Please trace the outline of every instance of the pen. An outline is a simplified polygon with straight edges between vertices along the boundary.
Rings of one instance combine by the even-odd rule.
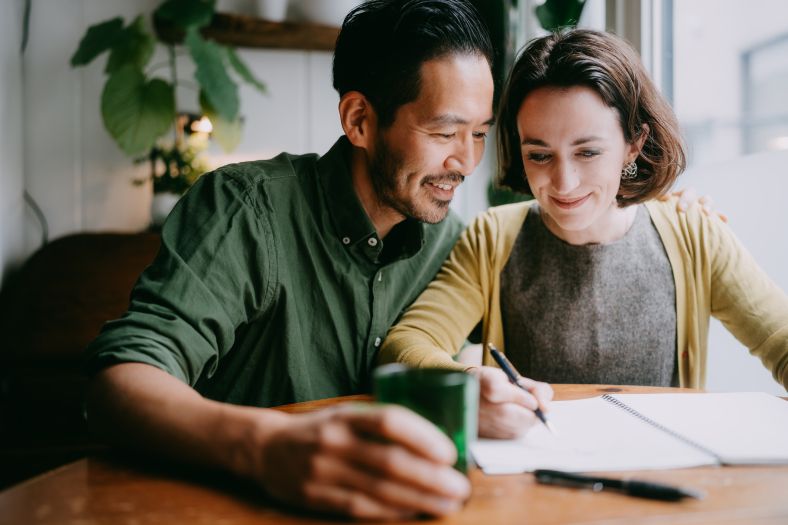
[[[685,489],[668,485],[637,480],[625,480],[583,475],[553,470],[538,469],[533,472],[538,483],[581,488],[588,488],[596,492],[603,490],[615,490],[632,496],[669,501],[676,501],[689,497],[697,499],[703,499],[703,493],[697,491]]]
[[[519,383],[520,375],[508,360],[492,343],[488,343],[489,350],[493,358],[509,379],[514,385],[526,391],[529,391]],[[551,433],[555,434],[555,430],[551,424],[549,423],[541,409],[537,406],[534,413],[537,417],[548,429]]]

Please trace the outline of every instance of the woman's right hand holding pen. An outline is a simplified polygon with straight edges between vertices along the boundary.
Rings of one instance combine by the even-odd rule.
[[[467,372],[477,377],[480,386],[479,437],[509,439],[524,435],[534,424],[541,424],[534,413],[537,407],[546,413],[549,409],[549,404],[553,397],[553,390],[549,384],[521,377],[518,383],[525,388],[519,388],[511,383],[503,371],[495,367],[482,366],[470,368]]]

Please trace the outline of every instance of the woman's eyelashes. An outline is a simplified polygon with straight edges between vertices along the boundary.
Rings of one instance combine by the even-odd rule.
[[[553,157],[552,153],[542,152],[526,152],[525,158],[529,161],[538,164],[543,164],[549,162]],[[575,155],[581,159],[593,159],[602,154],[601,150],[593,149],[580,150]]]
[[[538,164],[542,164],[548,162],[552,157],[552,155],[548,153],[536,152],[528,152],[526,155],[526,159],[531,162]]]

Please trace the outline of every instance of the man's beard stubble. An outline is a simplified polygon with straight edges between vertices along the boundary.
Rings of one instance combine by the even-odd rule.
[[[375,193],[380,204],[393,209],[407,218],[413,219],[430,224],[435,224],[444,220],[448,214],[450,201],[443,201],[431,198],[432,205],[427,209],[420,209],[417,204],[407,197],[407,175],[403,169],[404,164],[401,154],[388,147],[383,139],[378,139],[375,149],[375,153],[369,164],[369,173]],[[426,175],[419,182],[420,186],[428,183],[453,182],[463,183],[465,177],[455,171],[441,175]]]

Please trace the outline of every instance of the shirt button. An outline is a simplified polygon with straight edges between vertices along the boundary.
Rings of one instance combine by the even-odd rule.
[[[374,345],[376,348],[380,346],[381,342],[382,342],[380,337],[377,337],[374,342]]]
[[[368,244],[373,247],[377,245],[378,241],[376,238],[372,237],[371,236],[368,240]]]
[[[347,245],[350,244],[350,238],[348,237],[343,237],[342,240],[343,244]]]

